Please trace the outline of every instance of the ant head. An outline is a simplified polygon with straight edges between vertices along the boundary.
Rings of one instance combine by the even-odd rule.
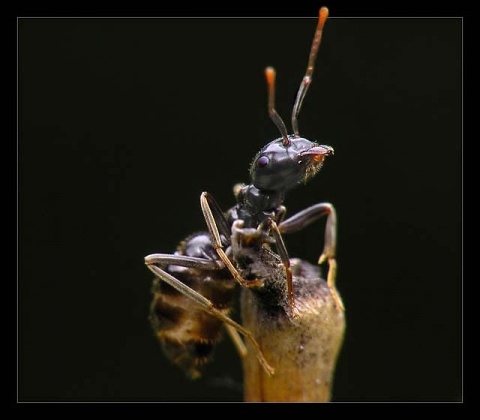
[[[288,142],[286,145],[283,138],[276,139],[265,146],[255,157],[250,168],[250,173],[253,185],[261,190],[272,191],[285,191],[305,182],[316,174],[322,166],[326,156],[333,155],[333,148],[329,146],[321,145],[301,137],[288,136]]]
[[[250,168],[250,173],[253,185],[260,190],[283,192],[301,183],[305,182],[317,173],[320,169],[326,156],[333,155],[333,148],[329,146],[323,146],[299,136],[298,121],[298,116],[307,91],[311,83],[315,60],[320,42],[324,24],[328,14],[328,9],[324,7],[320,9],[318,22],[311,49],[306,72],[297,94],[292,113],[292,119],[293,135],[288,135],[285,124],[275,109],[275,71],[271,66],[265,70],[268,87],[268,110],[271,118],[281,133],[282,137],[269,143],[256,155]]]

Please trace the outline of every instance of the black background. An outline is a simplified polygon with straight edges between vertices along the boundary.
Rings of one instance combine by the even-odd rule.
[[[277,109],[288,125],[293,100],[304,73],[316,21],[312,18],[141,19],[21,18],[18,22],[18,201],[19,205],[18,306],[18,401],[241,401],[242,366],[229,340],[222,341],[203,379],[193,383],[164,359],[147,321],[152,276],[143,263],[143,256],[155,252],[172,252],[183,237],[205,227],[198,202],[201,191],[209,191],[225,209],[233,205],[232,186],[237,182],[248,182],[248,165],[259,148],[279,134],[268,116],[264,68],[269,64],[277,69]],[[336,148],[319,175],[306,186],[291,192],[285,200],[289,215],[319,201],[331,201],[338,211],[338,287],[346,305],[347,329],[335,376],[332,401],[461,401],[462,394],[462,20],[458,18],[339,18],[333,15],[326,24],[313,81],[300,116],[301,135]],[[290,253],[315,262],[322,250],[323,222],[285,239]]]

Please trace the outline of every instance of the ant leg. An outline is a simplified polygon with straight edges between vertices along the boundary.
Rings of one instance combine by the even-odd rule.
[[[223,249],[222,239],[220,235],[221,233],[224,237],[227,244],[230,245],[230,239],[231,231],[221,209],[211,195],[204,191],[201,195],[201,206],[212,241],[214,247],[220,258],[231,273],[236,281],[241,285],[247,287],[260,286],[264,283],[260,280],[245,281],[230,260]]]
[[[209,270],[223,269],[224,267],[222,263],[218,261],[202,258],[179,255],[169,254],[152,254],[145,257],[145,261],[148,266],[154,264],[162,266],[172,265],[176,265],[189,268],[196,268],[200,269]]]
[[[183,265],[182,262],[186,264],[193,264],[192,257],[188,257],[178,256],[178,258],[172,255],[168,255],[164,260],[161,256],[166,254],[153,254],[145,257],[145,262],[148,268],[159,278],[201,306],[203,310],[235,329],[244,335],[251,343],[256,352],[258,360],[262,366],[269,375],[273,375],[274,370],[265,359],[262,353],[259,345],[251,333],[239,324],[221,312],[220,310],[216,309],[211,301],[156,265],[154,264],[163,264],[167,261],[175,261],[174,264]],[[223,268],[215,264],[218,269]]]
[[[240,192],[245,185],[244,183],[238,183],[234,185],[233,190],[234,196],[237,201]]]
[[[276,221],[277,225],[281,223],[284,219],[286,214],[286,207],[282,205],[278,207],[276,215]]]
[[[248,352],[246,347],[237,330],[230,325],[225,324],[225,327],[234,345],[238,352],[240,357],[243,359],[247,356]]]
[[[276,247],[282,262],[285,268],[287,280],[287,289],[290,306],[293,316],[295,317],[300,316],[298,312],[295,305],[293,289],[293,280],[291,268],[290,263],[290,259],[287,250],[277,223],[272,219],[267,219],[258,226],[258,230],[270,230],[275,240]]]
[[[327,279],[327,283],[338,308],[344,310],[343,303],[335,291],[335,286],[337,266],[335,257],[336,245],[336,211],[332,204],[328,203],[319,203],[297,213],[278,225],[280,233],[291,233],[296,232],[306,227],[321,217],[327,214],[327,219],[325,231],[325,240],[324,249],[318,260],[318,265],[328,260],[329,268]]]

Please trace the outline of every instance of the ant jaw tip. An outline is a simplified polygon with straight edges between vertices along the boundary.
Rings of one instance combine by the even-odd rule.
[[[317,156],[318,158],[322,158],[326,156],[330,156],[334,154],[334,149],[330,146],[325,146],[323,145],[319,146],[313,147],[299,154],[302,156],[309,155]]]
[[[324,149],[325,149],[325,150],[324,154],[327,156],[332,155],[334,155],[334,150],[331,146],[321,145],[323,146],[319,146]]]

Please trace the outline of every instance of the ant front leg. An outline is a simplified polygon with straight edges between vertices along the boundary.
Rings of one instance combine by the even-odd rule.
[[[241,340],[233,331],[237,331],[244,335],[252,344],[258,359],[262,366],[269,375],[273,375],[274,370],[265,359],[259,345],[251,333],[246,329],[219,310],[215,308],[213,303],[208,299],[176,278],[159,266],[176,265],[193,268],[213,270],[219,270],[224,268],[223,264],[216,261],[194,257],[172,255],[170,254],[152,254],[145,257],[145,263],[150,270],[160,279],[174,288],[182,294],[198,304],[205,311],[209,314],[217,318],[226,324],[227,330],[231,337],[241,356],[243,357],[245,352],[245,347],[240,344]]]
[[[214,248],[222,261],[231,273],[236,281],[241,285],[247,287],[251,287],[262,286],[262,280],[256,280],[248,281],[242,278],[242,277],[230,260],[223,249],[222,239],[220,235],[222,234],[227,245],[231,244],[230,235],[231,237],[231,231],[221,209],[211,195],[206,192],[203,192],[200,199],[202,211],[205,218]]]
[[[328,260],[329,268],[327,279],[327,283],[338,308],[345,310],[341,300],[338,296],[335,290],[335,286],[337,266],[335,257],[336,253],[336,211],[332,204],[328,203],[319,203],[301,211],[280,223],[278,227],[281,234],[296,232],[306,227],[323,216],[327,215],[327,219],[325,233],[324,249],[318,261],[318,265]]]

